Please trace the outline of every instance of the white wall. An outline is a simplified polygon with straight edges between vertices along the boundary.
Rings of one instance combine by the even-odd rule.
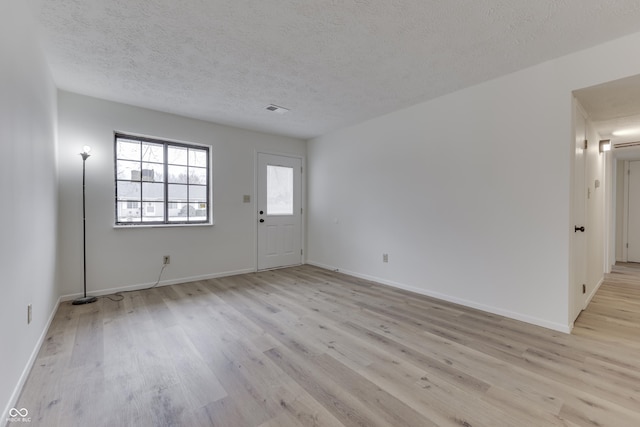
[[[58,92],[60,189],[59,194],[60,217],[59,226],[61,238],[59,246],[62,294],[66,295],[82,292],[82,191],[81,180],[82,160],[78,154],[85,143],[92,147],[91,156],[87,161],[87,287],[89,293],[118,288],[152,284],[156,281],[162,264],[162,255],[171,255],[171,263],[163,275],[163,284],[255,270],[256,263],[255,236],[256,219],[254,186],[255,182],[255,151],[262,151],[306,155],[306,141],[265,134],[219,125],[64,92]],[[170,139],[212,145],[214,226],[132,229],[114,229],[114,195],[113,134],[114,130]],[[251,203],[243,203],[244,194],[251,195]]]
[[[583,51],[311,140],[308,147],[308,261],[519,319],[563,331],[569,331],[570,235],[570,196],[572,124],[571,91],[640,72],[640,57],[629,55],[640,42],[640,33]],[[389,253],[389,264],[382,263],[382,253]]]
[[[33,352],[44,333],[49,319],[55,308],[58,296],[56,285],[56,223],[57,219],[56,176],[56,92],[42,53],[30,29],[32,25],[24,2],[16,0],[0,1],[0,231],[0,265],[2,301],[0,315],[0,423],[4,423],[9,409],[14,403],[34,356]],[[27,304],[33,306],[33,322],[27,326]]]

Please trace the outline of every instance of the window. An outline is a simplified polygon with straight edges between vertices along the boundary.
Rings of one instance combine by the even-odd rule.
[[[267,215],[293,215],[293,168],[282,166],[267,165]]]
[[[206,224],[210,222],[210,192],[209,147],[171,142],[116,133],[115,138],[115,161],[116,225],[188,224]]]

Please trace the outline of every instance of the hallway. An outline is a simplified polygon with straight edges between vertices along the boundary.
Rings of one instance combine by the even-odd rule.
[[[601,341],[612,341],[616,346],[624,345],[630,348],[640,349],[640,263],[617,263],[610,274],[605,275],[605,280],[589,305],[580,315],[576,321],[572,334],[585,337],[596,338]]]

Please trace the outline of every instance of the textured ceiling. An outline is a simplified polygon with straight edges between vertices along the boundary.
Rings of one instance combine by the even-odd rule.
[[[636,0],[198,0],[29,0],[41,28],[42,43],[58,87],[69,91],[239,127],[304,138],[311,137],[448,93],[519,69],[640,30],[640,2]],[[271,103],[291,109],[287,114],[274,114],[263,109]]]

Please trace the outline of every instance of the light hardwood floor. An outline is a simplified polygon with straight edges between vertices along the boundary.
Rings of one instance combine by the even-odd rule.
[[[183,284],[126,294],[121,303],[102,298],[95,304],[80,306],[61,304],[17,405],[28,409],[32,426],[348,426],[640,426],[640,271],[622,267],[611,274],[586,311],[580,317],[571,336],[309,266],[299,267]]]

